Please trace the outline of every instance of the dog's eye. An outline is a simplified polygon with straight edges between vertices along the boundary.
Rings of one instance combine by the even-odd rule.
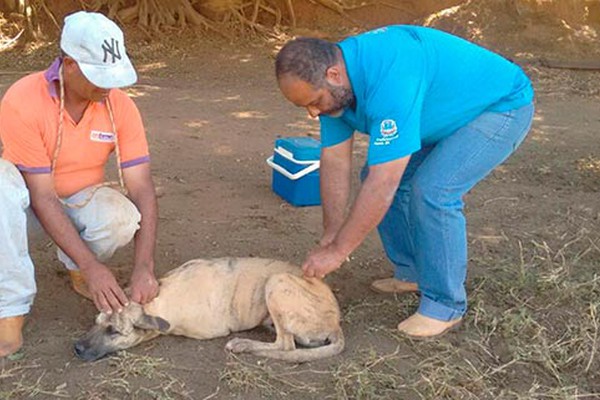
[[[110,325],[106,327],[106,333],[111,336],[114,336],[120,334],[120,333],[114,326]]]

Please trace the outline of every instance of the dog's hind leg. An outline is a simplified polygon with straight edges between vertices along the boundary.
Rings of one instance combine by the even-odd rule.
[[[226,348],[234,352],[248,352],[258,356],[272,358],[292,362],[304,362],[332,356],[340,353],[344,347],[344,337],[339,325],[340,316],[339,307],[332,292],[325,284],[318,280],[309,280],[289,274],[279,274],[271,277],[265,285],[265,299],[267,308],[275,326],[277,337],[275,343],[266,343],[244,339],[234,339],[228,343]],[[323,345],[319,347],[295,349],[295,340],[304,345],[313,346]]]
[[[258,341],[249,339],[239,338],[233,338],[226,344],[225,348],[230,351],[234,353],[254,353],[260,351],[273,351],[282,350],[281,345],[276,342],[272,343]],[[293,350],[294,348],[289,350]],[[293,343],[293,336],[292,341]]]
[[[284,330],[280,323],[280,318],[272,314],[273,322],[277,336],[276,341],[272,343],[263,342],[249,339],[237,338],[232,339],[226,344],[225,348],[230,351],[237,353],[247,352],[252,353],[260,351],[275,351],[280,350],[287,351],[294,350],[295,348],[294,336]]]

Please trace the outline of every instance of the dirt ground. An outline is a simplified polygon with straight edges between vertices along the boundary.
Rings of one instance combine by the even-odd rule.
[[[161,337],[114,356],[90,364],[78,360],[71,351],[74,340],[93,324],[94,306],[70,290],[68,280],[49,241],[31,245],[39,290],[25,329],[25,347],[14,360],[0,360],[0,399],[51,398],[102,399],[250,399],[273,398],[304,399],[435,399],[551,399],[600,398],[600,228],[600,102],[600,72],[543,68],[537,61],[543,56],[562,53],[537,51],[530,41],[531,35],[512,47],[505,42],[492,47],[522,61],[536,88],[536,116],[532,132],[517,153],[466,196],[470,249],[468,287],[470,309],[461,330],[434,341],[414,342],[396,335],[396,323],[416,310],[417,298],[380,295],[368,290],[370,281],[392,274],[376,234],[372,234],[340,270],[327,278],[341,303],[347,347],[341,357],[294,366],[248,356],[234,357],[222,350],[228,338],[200,341],[177,337]],[[158,276],[190,259],[229,256],[261,256],[300,262],[320,236],[320,207],[294,208],[271,192],[271,172],[264,160],[272,154],[274,140],[279,136],[318,135],[318,123],[284,101],[273,78],[273,55],[278,42],[260,39],[231,43],[202,34],[181,44],[153,45],[137,41],[131,54],[140,72],[140,81],[130,90],[144,117],[152,154],[152,170],[160,192],[160,224],[156,258]],[[52,61],[52,45],[8,57],[0,53],[0,95],[19,77]],[[128,279],[132,248],[120,250],[111,263],[122,283]],[[366,142],[360,139],[355,149],[356,171],[365,159]],[[271,340],[271,334],[259,329],[236,335]],[[497,35],[486,43],[501,43]],[[598,54],[596,47],[585,54]]]

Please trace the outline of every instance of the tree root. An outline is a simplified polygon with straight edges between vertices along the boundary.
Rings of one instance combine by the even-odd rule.
[[[61,28],[52,12],[51,11],[46,4],[45,1],[41,1],[40,3],[41,7],[49,18],[50,18],[53,23],[59,32],[61,31]]]
[[[0,51],[3,51],[10,48],[11,47],[16,43],[24,32],[26,30],[22,29],[21,29],[19,33],[13,38],[8,40],[5,42],[0,42]]]
[[[290,17],[291,23],[291,27],[294,28],[296,27],[296,21],[295,12],[293,7],[292,0],[286,0],[287,11],[288,11]]]
[[[222,15],[222,21],[215,21],[194,6],[204,2],[197,0],[77,0],[83,10],[105,12],[110,19],[115,19],[124,24],[136,23],[141,31],[147,34],[160,32],[166,28],[185,28],[186,26],[199,27],[212,31],[229,39],[233,39],[232,34],[228,33],[227,25],[235,24],[243,30],[248,29],[253,32],[272,34],[279,30],[280,26],[285,25],[295,28],[297,23],[297,17],[294,8],[294,0],[243,0],[231,1],[222,4],[228,8],[224,10],[219,10],[217,15]],[[329,9],[340,15],[358,26],[363,25],[347,13],[348,10],[369,5],[365,2],[355,8],[344,4],[344,0],[308,0],[319,6]],[[45,0],[13,0],[25,5],[27,9],[46,14],[49,19],[60,29],[59,25],[50,8],[46,5]],[[29,25],[26,34],[30,32],[36,34],[30,15],[23,13],[25,19]],[[33,3],[35,7],[28,6]]]
[[[347,7],[342,3],[338,1],[334,0],[310,0],[313,2],[331,10],[342,16],[346,19],[359,26],[362,26],[362,23],[349,15],[346,11],[356,8],[364,7],[362,5],[355,7]]]
[[[108,17],[117,19],[123,23],[130,23],[135,21],[142,30],[160,31],[164,27],[178,27],[183,28],[189,25],[209,29],[232,40],[232,36],[219,28],[216,23],[195,9],[193,5],[195,0],[136,0],[135,4],[127,6],[123,0],[86,0],[87,9],[97,11],[108,9]],[[267,28],[258,22],[259,16],[262,12],[274,16],[276,28],[282,23],[283,15],[282,11],[267,0],[254,0],[236,7],[232,5],[222,20],[233,19],[242,26],[247,27],[254,31],[266,32]],[[286,12],[289,16],[291,26],[296,26],[296,18],[293,7],[292,0],[286,0]],[[250,16],[245,11],[250,5],[252,7]]]
[[[161,31],[163,27],[178,27],[183,28],[188,25],[202,27],[213,31],[221,35],[231,39],[231,35],[227,34],[218,28],[215,23],[197,11],[193,6],[191,0],[136,0],[135,4],[126,7],[124,0],[88,0],[87,3],[88,8],[95,11],[99,11],[104,7],[108,8],[108,17],[117,19],[123,23],[130,23],[137,20],[137,24],[140,29],[145,32],[151,31],[156,33]]]

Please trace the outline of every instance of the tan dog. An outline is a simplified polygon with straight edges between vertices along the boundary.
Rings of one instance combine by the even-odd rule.
[[[121,312],[110,315],[100,313],[96,319],[96,325],[74,345],[76,354],[84,360],[95,360],[115,351],[125,349],[162,334],[175,334],[197,339],[211,339],[254,328],[260,325],[274,325],[277,337],[274,343],[235,338],[227,343],[226,349],[236,353],[247,352],[262,356],[293,362],[303,362],[332,356],[341,352],[344,347],[344,339],[340,324],[340,313],[338,304],[330,288],[321,280],[303,278],[301,269],[286,262],[256,258],[223,258],[211,260],[192,260],[171,271],[161,279],[159,296],[143,307],[133,302]],[[296,343],[309,348],[296,348]]]

